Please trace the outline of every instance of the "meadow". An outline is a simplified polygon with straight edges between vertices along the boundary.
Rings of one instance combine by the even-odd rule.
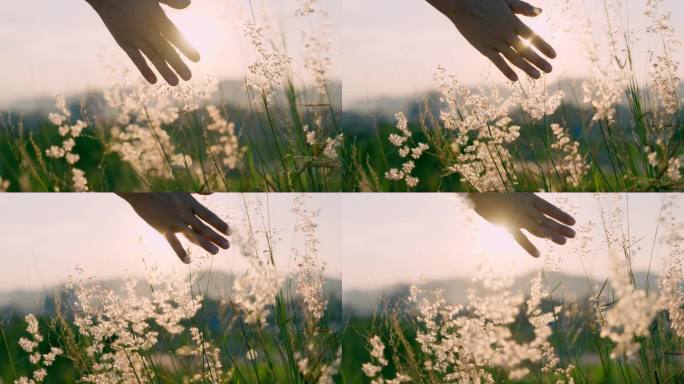
[[[579,247],[569,256],[562,256],[552,250],[543,256],[538,270],[525,276],[516,277],[494,272],[485,260],[475,277],[464,280],[463,300],[449,299],[449,286],[433,281],[404,286],[379,299],[374,308],[364,312],[351,309],[345,300],[345,315],[351,319],[344,335],[343,375],[346,382],[399,383],[676,383],[684,381],[684,271],[682,267],[681,218],[671,213],[678,200],[675,195],[663,199],[658,222],[650,231],[655,236],[652,243],[630,232],[629,206],[621,196],[597,196],[601,207],[601,217],[598,223],[586,223],[578,232]],[[566,258],[579,258],[583,265],[596,257],[610,260],[608,278],[596,280],[591,271],[584,267],[585,275],[573,278],[557,273]],[[641,252],[650,258],[648,271],[634,271],[632,259]],[[598,253],[587,245],[594,237],[599,239],[602,251]],[[653,260],[662,260],[662,268],[650,269]],[[585,284],[582,293],[569,287]],[[657,244],[665,245],[658,252]]]
[[[342,189],[341,132],[341,89],[338,83],[329,79],[331,56],[326,12],[320,2],[303,2],[295,15],[306,26],[299,32],[302,56],[296,58],[303,70],[296,70],[284,42],[285,38],[276,32],[262,9],[251,7],[251,14],[242,20],[242,38],[250,44],[253,61],[244,68],[245,78],[237,80],[239,91],[226,96],[218,79],[212,76],[175,87],[148,84],[136,73],[128,72],[129,65],[118,65],[103,57],[103,62],[116,86],[76,98],[57,95],[52,113],[38,116],[8,112],[0,116],[0,190],[17,191],[186,191],[203,192],[226,191],[336,191]]]
[[[680,47],[681,31],[672,23],[670,12],[657,0],[645,2],[645,11],[641,16],[647,23],[645,30],[633,28],[627,16],[628,2],[617,0],[604,0],[601,8],[587,10],[580,4],[559,0],[554,3],[562,16],[550,21],[552,27],[582,45],[584,52],[576,52],[592,68],[585,78],[565,79],[550,84],[543,75],[538,81],[528,78],[503,86],[494,84],[491,77],[483,79],[479,86],[465,86],[469,81],[439,65],[434,72],[434,92],[426,95],[423,102],[413,103],[403,110],[395,110],[396,115],[355,113],[345,116],[344,128],[349,137],[345,143],[357,184],[354,191],[490,191],[506,192],[525,191],[676,191],[682,188],[682,123],[680,65],[672,56]],[[645,74],[633,60],[635,41],[647,37],[656,43],[647,46],[648,68]],[[602,25],[593,24],[590,15],[601,14]]]
[[[101,280],[82,268],[76,268],[65,284],[53,290],[37,312],[22,313],[13,307],[3,308],[0,326],[0,381],[11,383],[62,383],[66,382],[119,383],[331,383],[336,382],[341,358],[341,281],[325,276],[326,262],[320,251],[317,229],[318,211],[309,206],[304,196],[293,202],[292,215],[296,218],[291,250],[277,247],[281,230],[270,225],[268,208],[257,200],[245,199],[243,220],[234,224],[233,239],[248,267],[244,272],[230,274],[212,269],[214,255],[193,254],[193,263],[188,269],[162,271],[148,261],[146,278],[125,277],[119,280]],[[290,270],[282,269],[282,260],[289,260]]]

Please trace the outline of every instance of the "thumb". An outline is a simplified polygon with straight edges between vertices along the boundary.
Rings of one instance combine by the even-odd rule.
[[[539,16],[543,11],[539,8],[535,7],[524,1],[518,0],[507,0],[509,6],[514,13],[519,14],[526,16],[533,17]]]
[[[191,3],[191,0],[158,0],[159,2],[167,5],[173,8],[179,9],[183,9],[188,7]]]
[[[536,258],[540,257],[540,252],[522,232],[518,228],[511,231],[514,238],[519,245],[523,248],[532,256]]]

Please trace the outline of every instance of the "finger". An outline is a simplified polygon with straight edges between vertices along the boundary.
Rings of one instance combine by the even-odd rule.
[[[149,66],[147,62],[141,53],[138,49],[130,45],[122,45],[123,49],[140,72],[143,76],[150,84],[154,84],[158,81],[156,76]]]
[[[200,218],[222,233],[230,236],[230,229],[227,223],[214,213],[196,200],[192,197],[193,203],[192,208],[194,213]]]
[[[551,240],[555,243],[560,245],[564,245],[567,241],[565,237],[543,226],[538,222],[532,219],[528,218],[524,221],[523,228],[525,229],[533,235],[539,238]]]
[[[208,240],[202,236],[200,236],[194,232],[194,230],[187,226],[182,232],[186,238],[194,244],[204,249],[209,253],[214,255],[219,252],[219,248]]]
[[[173,8],[178,9],[182,9],[186,8],[191,4],[191,0],[159,0],[159,2],[167,5]]]
[[[571,226],[575,225],[576,222],[574,218],[569,214],[552,204],[536,195],[535,194],[532,200],[532,205],[548,216],[557,220],[564,224]]]
[[[184,36],[172,21],[162,12],[158,22],[158,27],[166,39],[172,44],[180,50],[180,52],[193,62],[198,62],[200,59],[200,53],[186,40]]]
[[[568,238],[574,238],[576,234],[574,230],[571,228],[541,214],[540,213],[537,219],[536,219],[539,224],[559,234]]]
[[[177,76],[173,72],[159,53],[147,42],[141,44],[142,51],[148,58],[166,81],[170,85],[174,86],[178,85],[179,81]]]
[[[187,252],[182,245],[176,236],[176,233],[169,232],[164,235],[166,240],[183,263],[188,264],[190,261]]]
[[[525,59],[540,69],[549,74],[553,69],[550,63],[537,54],[534,50],[524,43],[522,39],[518,38],[512,45],[517,52]]]
[[[511,232],[514,238],[519,245],[532,256],[537,258],[540,257],[539,251],[531,242],[520,230],[516,229]]]
[[[556,52],[544,39],[540,37],[526,25],[523,22],[516,18],[517,19],[516,26],[516,30],[520,36],[529,41],[534,46],[542,53],[546,56],[553,59],[557,56]]]
[[[486,55],[493,64],[506,76],[509,80],[514,82],[518,80],[518,76],[513,70],[497,52],[493,51]]]
[[[189,224],[195,232],[202,236],[213,243],[224,249],[229,249],[229,244],[228,240],[223,237],[210,228],[195,216],[192,216],[189,221],[188,225]]]
[[[164,60],[169,63],[176,72],[183,80],[188,81],[192,76],[191,72],[187,65],[182,60],[177,52],[169,43],[169,42],[160,35],[156,34],[149,37],[149,41],[153,46],[157,52],[161,54]]]
[[[542,13],[541,9],[533,6],[526,2],[518,0],[508,0],[509,6],[513,12],[517,14],[521,14],[525,16],[534,17],[538,16]]]
[[[516,52],[511,48],[507,46],[503,47],[503,45],[500,49],[502,54],[507,59],[514,65],[522,70],[526,73],[532,78],[537,79],[541,77],[541,73],[536,69],[528,62],[524,59]]]

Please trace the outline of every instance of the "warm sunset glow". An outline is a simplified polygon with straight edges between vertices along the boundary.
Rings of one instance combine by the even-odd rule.
[[[483,220],[478,219],[476,222],[476,242],[477,244],[487,256],[507,257],[511,255],[516,255],[524,252],[511,235],[504,227],[495,225]]]
[[[215,17],[204,15],[203,12],[189,12],[173,18],[179,28],[191,45],[195,47],[200,53],[202,57],[202,61],[212,61],[219,55],[224,38],[225,33],[222,33],[221,27],[218,21]]]

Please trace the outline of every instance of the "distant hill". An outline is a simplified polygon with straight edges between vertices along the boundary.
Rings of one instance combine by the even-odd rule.
[[[73,297],[63,284],[42,290],[19,290],[0,293],[0,319],[32,313],[47,315],[54,313],[54,298],[58,297],[67,302],[67,307],[71,307],[67,301],[73,301]],[[210,273],[202,272],[197,274],[192,288],[194,292],[206,293],[206,299],[217,300],[230,294],[232,287],[234,276],[227,273],[214,271]],[[342,288],[342,283],[340,279],[327,278],[325,286],[330,306],[341,306]],[[121,279],[110,279],[97,281],[104,289],[111,289],[118,293],[122,293],[123,285]],[[151,294],[149,286],[144,280],[138,280],[136,290],[139,295],[147,296]],[[294,290],[294,279],[285,279],[283,286]],[[335,313],[340,311],[336,308]]]
[[[406,284],[402,284],[375,290],[348,290],[343,292],[343,305],[344,311],[360,317],[369,316],[381,310],[382,303],[399,303],[408,297],[410,285]],[[550,273],[545,276],[545,287],[550,290],[554,290],[552,296],[554,300],[583,299],[591,295],[590,287],[594,288],[598,293],[605,281],[587,281],[586,277],[555,273]],[[467,290],[474,286],[470,279],[460,278],[458,279],[440,280],[428,282],[424,288],[428,290],[443,289],[445,298],[449,304],[467,304]],[[530,282],[535,275],[531,273],[515,279],[512,291],[516,292],[529,293]],[[635,279],[638,287],[643,289],[646,284],[647,272],[635,272]],[[657,277],[651,273],[648,277],[649,285],[649,291],[655,292],[658,288],[657,283]],[[603,295],[610,294],[612,289],[609,282],[604,289]]]
[[[55,110],[54,96],[47,96],[13,102],[6,105],[0,105],[0,114],[9,113],[13,115],[22,115],[25,126],[29,129],[43,121],[47,121],[47,115]],[[243,80],[226,79],[219,82],[218,89],[207,102],[227,106],[234,110],[249,110],[250,102]],[[85,93],[70,95],[64,95],[74,117],[78,119],[80,110],[80,103],[85,102],[89,110],[98,112],[103,110],[106,104],[101,89]],[[332,103],[338,111],[342,108],[342,84],[338,81],[332,81],[329,85],[329,92]],[[314,99],[316,90],[312,88],[298,89],[300,98],[307,100]],[[278,97],[284,99],[284,92],[280,90]]]
[[[422,105],[426,97],[432,100],[437,101],[440,95],[436,89],[426,89],[426,90],[412,94],[382,96],[370,99],[351,102],[344,105],[344,111],[361,115],[376,115],[388,118],[392,117],[398,112],[408,113],[416,105]],[[563,101],[566,105],[579,106],[583,106],[582,79],[568,79],[551,84],[547,87],[549,91],[562,90],[565,94]],[[503,98],[510,95],[509,87],[504,86],[496,86]],[[684,97],[684,82],[679,85],[679,94]],[[473,92],[478,92],[476,87],[468,88]],[[626,105],[626,96],[623,100],[623,104]]]

